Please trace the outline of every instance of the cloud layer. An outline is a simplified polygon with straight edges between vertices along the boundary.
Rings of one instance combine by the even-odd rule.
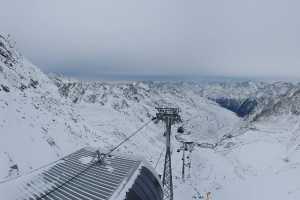
[[[253,76],[300,76],[300,22],[299,1],[285,0],[181,0],[94,0],[85,1],[61,0],[53,0],[49,1],[33,0],[20,1],[12,0],[1,2],[0,20],[1,24],[1,32],[9,33],[16,39],[20,50],[36,64],[46,71],[61,72],[85,77],[105,74],[158,75],[171,75]]]

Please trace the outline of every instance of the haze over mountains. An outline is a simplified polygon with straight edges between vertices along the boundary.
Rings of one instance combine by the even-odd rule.
[[[81,80],[55,75],[48,76],[16,50],[16,43],[0,35],[0,181],[4,183],[16,177],[27,173],[34,169],[50,163],[84,146],[96,146],[107,151],[154,116],[156,106],[171,106],[181,108],[185,134],[176,133],[173,129],[173,164],[175,191],[175,199],[198,199],[207,192],[212,192],[214,199],[243,199],[247,200],[262,199],[300,199],[300,193],[298,176],[300,172],[299,139],[300,122],[299,118],[300,110],[300,84],[283,82],[239,81],[216,82],[212,81],[193,82],[183,81],[95,81]],[[118,151],[119,153],[136,156],[144,156],[154,167],[164,147],[163,124],[151,124]],[[195,146],[191,156],[191,167],[185,183],[180,180],[181,155],[175,151],[180,145],[177,140],[193,141]],[[157,168],[158,173],[162,173],[162,162],[160,161]]]

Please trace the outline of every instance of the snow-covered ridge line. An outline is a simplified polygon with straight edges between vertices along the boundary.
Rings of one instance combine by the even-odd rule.
[[[245,182],[250,185],[262,180],[267,181],[263,176],[271,176],[271,182],[265,185],[271,186],[278,176],[292,178],[298,173],[299,126],[300,122],[298,118],[300,109],[299,84],[280,82],[274,83],[254,82],[250,81],[244,82],[208,83],[174,82],[130,81],[123,82],[99,81],[85,81],[74,79],[69,79],[62,76],[48,76],[18,53],[14,46],[9,46],[8,41],[4,36],[2,52],[6,52],[0,62],[0,181],[1,180],[24,174],[34,169],[58,159],[85,146],[95,146],[105,150],[109,149],[121,141],[156,114],[154,107],[159,106],[181,107],[183,122],[185,133],[178,135],[175,128],[172,132],[182,139],[192,141],[197,144],[213,144],[214,148],[197,148],[189,154],[193,160],[190,175],[184,184],[178,177],[181,172],[181,155],[175,151],[180,145],[173,137],[173,167],[174,175],[175,195],[176,199],[196,199],[206,192],[211,191],[214,197],[226,199],[235,199],[234,192],[236,188],[247,191],[247,187],[242,188]],[[138,135],[126,143],[119,151],[129,156],[142,156],[152,165],[156,164],[164,145],[164,126],[158,123],[147,127]],[[242,119],[232,112],[221,107],[214,101],[219,98],[234,99],[244,103],[247,98],[255,99],[258,103],[254,112],[248,118]],[[281,184],[282,194],[288,194],[295,195],[297,200],[297,182],[293,179],[295,184]],[[163,163],[159,161],[157,169],[158,173],[162,172]],[[15,59],[14,63],[3,59]],[[238,199],[244,199],[241,194]],[[276,175],[272,174],[274,168]],[[258,119],[253,119],[258,114]],[[287,154],[284,149],[289,149]]]
[[[13,58],[17,61],[11,65],[1,61],[0,84],[8,87],[8,91],[0,90],[0,163],[5,163],[0,166],[0,179],[7,179],[27,172],[58,159],[67,154],[87,145],[97,146],[105,149],[109,149],[154,115],[156,106],[167,105],[178,106],[184,111],[182,115],[187,118],[200,113],[210,116],[214,121],[206,122],[206,118],[197,119],[203,122],[204,127],[199,127],[199,131],[207,130],[215,133],[211,136],[204,134],[199,136],[199,132],[195,132],[196,139],[203,138],[208,141],[221,137],[222,130],[227,129],[240,120],[230,112],[220,108],[213,102],[201,97],[189,89],[190,85],[185,83],[148,83],[140,82],[114,83],[86,83],[82,81],[74,84],[70,81],[66,83],[59,79],[53,82],[40,70],[28,61],[20,53],[15,53],[19,56]],[[145,129],[143,135],[136,137],[120,150],[124,153],[131,154],[135,152],[144,157],[151,163],[159,156],[165,140],[161,136],[162,126],[158,124]],[[14,46],[9,49],[5,47],[3,50],[12,55],[17,51]],[[9,46],[8,41],[3,39],[3,46]],[[220,126],[226,120],[228,124]],[[191,124],[199,124],[195,120]],[[218,112],[225,113],[219,116]],[[179,84],[183,86],[178,88]]]
[[[0,180],[10,178],[27,172],[58,159],[63,156],[86,144],[87,140],[93,140],[95,132],[85,123],[83,118],[75,112],[69,103],[61,98],[56,87],[50,79],[38,68],[32,64],[17,51],[15,47],[15,43],[9,38],[2,36],[0,38],[0,139]]]
[[[214,83],[198,82],[184,82],[180,81],[176,82],[150,81],[115,82],[99,81],[84,81],[73,78],[69,78],[61,76],[52,75],[51,78],[58,87],[61,95],[71,100],[75,103],[78,101],[82,101],[88,103],[94,103],[97,101],[104,105],[107,94],[112,95],[117,90],[129,88],[131,91],[138,92],[142,95],[146,93],[170,93],[174,95],[197,95],[206,99],[209,99],[217,103],[221,106],[234,112],[241,117],[249,118],[253,120],[257,120],[262,117],[264,117],[264,113],[272,107],[278,107],[278,102],[289,99],[293,96],[297,95],[296,91],[300,89],[300,84],[296,83],[280,82],[243,81],[239,82],[218,82]],[[298,113],[295,107],[286,110],[285,113]]]

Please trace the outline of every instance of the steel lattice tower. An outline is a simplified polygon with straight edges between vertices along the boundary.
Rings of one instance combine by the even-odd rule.
[[[172,178],[171,157],[171,126],[176,123],[181,121],[181,119],[179,113],[179,108],[156,108],[158,112],[156,115],[158,121],[159,120],[160,120],[164,122],[166,126],[166,130],[165,134],[166,138],[166,150],[163,175],[163,181],[162,179],[163,184],[164,200],[173,200],[173,185]]]

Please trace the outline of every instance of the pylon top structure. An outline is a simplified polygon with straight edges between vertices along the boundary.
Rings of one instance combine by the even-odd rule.
[[[179,114],[180,110],[179,108],[175,108],[161,107],[156,107],[156,109],[158,112],[156,115],[156,116],[158,120],[162,120],[165,121],[167,119],[171,119],[172,123],[173,124],[179,122],[181,122],[181,118]]]

